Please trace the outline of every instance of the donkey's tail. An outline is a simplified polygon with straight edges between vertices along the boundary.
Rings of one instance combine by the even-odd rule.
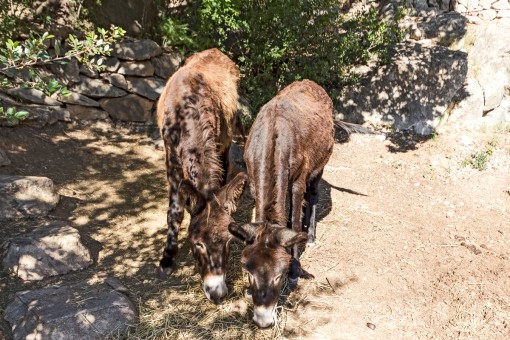
[[[335,125],[340,128],[344,130],[348,133],[352,133],[371,134],[375,134],[377,133],[368,128],[362,126],[358,124],[350,123],[338,120],[335,120]]]

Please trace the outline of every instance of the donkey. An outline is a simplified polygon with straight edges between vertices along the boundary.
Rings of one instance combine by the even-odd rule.
[[[255,222],[241,226],[233,224],[228,227],[231,233],[249,244],[242,252],[241,264],[248,273],[254,304],[254,322],[260,327],[268,327],[272,325],[277,301],[281,290],[282,276],[290,270],[289,277],[291,285],[295,285],[299,277],[310,277],[299,265],[298,244],[315,242],[315,215],[318,198],[318,187],[324,168],[333,151],[334,139],[333,104],[325,90],[311,80],[303,80],[289,85],[261,109],[248,136],[244,156],[248,172],[251,192],[255,199]],[[287,193],[289,193],[290,208],[288,223],[286,215],[286,205]],[[285,250],[291,248],[292,258]],[[305,225],[308,233],[302,231]]]
[[[230,148],[236,116],[238,98],[237,89],[239,78],[239,72],[235,64],[225,55],[216,49],[209,49],[193,55],[187,59],[184,64],[168,81],[157,104],[157,120],[164,143],[166,158],[167,179],[169,186],[169,206],[167,216],[168,229],[166,244],[160,264],[160,276],[165,277],[173,272],[176,266],[175,260],[178,250],[178,233],[184,214],[184,205],[188,201],[191,220],[188,232],[193,254],[203,282],[203,289],[208,299],[218,304],[228,293],[225,281],[229,251],[229,243],[232,237],[227,228],[234,221],[230,215],[235,209],[237,201],[243,190],[247,178],[245,173],[239,173],[230,183],[226,184]]]

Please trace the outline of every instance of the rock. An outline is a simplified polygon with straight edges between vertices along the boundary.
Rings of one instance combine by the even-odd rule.
[[[494,2],[491,7],[494,9],[499,10],[505,10],[510,9],[510,3],[507,1],[509,0],[501,0]]]
[[[107,81],[114,86],[115,86],[124,90],[128,90],[128,86],[125,78],[123,75],[115,73],[111,74],[106,73],[108,74],[102,74],[102,78]]]
[[[153,65],[155,70],[155,74],[159,77],[163,79],[169,79],[172,74],[178,69],[182,61],[182,57],[180,54],[173,52],[175,53],[165,53],[158,57],[152,58],[151,61]]]
[[[87,106],[92,107],[99,107],[99,103],[96,101],[86,96],[79,93],[74,92],[70,92],[69,96],[64,96],[60,95],[56,97],[56,99],[63,103],[75,105]]]
[[[119,97],[126,96],[127,92],[110,84],[107,81],[99,79],[91,79],[86,77],[82,77],[81,84],[73,86],[73,90],[82,94],[95,98],[101,98],[105,97],[109,98],[114,97]]]
[[[77,60],[74,58],[69,61],[65,62],[55,62],[50,64],[49,68],[59,82],[60,83],[66,85],[66,86],[71,85],[80,81],[79,71],[80,69]]]
[[[474,16],[466,16],[467,22],[471,24],[477,24],[477,25],[482,23],[482,19],[480,17]]]
[[[483,89],[475,78],[467,78],[464,86],[457,94],[458,105],[451,112],[448,120],[451,122],[456,122],[464,126],[468,126],[470,127],[475,126],[479,123],[479,119],[483,116],[484,98]]]
[[[41,91],[33,88],[15,88],[7,90],[8,94],[29,103],[45,105],[52,106],[58,106],[62,104],[54,99],[48,96]]]
[[[70,117],[74,120],[105,120],[109,118],[108,113],[100,109],[94,107],[90,107],[78,105],[68,105],[67,107],[70,113]]]
[[[121,62],[118,71],[119,74],[136,76],[143,77],[148,77],[154,75],[154,67],[150,61],[144,61],[132,62],[129,61],[125,62]]]
[[[68,110],[64,108],[53,106],[20,106],[16,108],[19,110],[26,110],[29,114],[26,119],[22,121],[22,124],[25,124],[36,127],[42,127],[56,123],[58,121],[70,121],[70,115]]]
[[[84,281],[73,285],[63,286],[57,286],[16,293],[13,301],[5,308],[5,318],[11,325],[14,339],[70,339],[91,340],[105,338],[112,333],[122,332],[129,326],[138,322],[138,314],[134,305],[125,295],[112,290],[105,284],[91,285]]]
[[[128,295],[130,294],[129,289],[120,282],[117,278],[111,276],[107,278],[106,277],[105,282],[106,284],[116,291],[126,295]]]
[[[54,221],[45,226],[40,227],[31,233],[15,237],[9,240],[7,250],[3,262],[4,268],[12,270],[21,279],[30,281],[41,280],[48,277],[67,273],[84,269],[90,266],[92,263],[89,250],[81,243],[80,236],[77,230],[68,226],[64,222]]]
[[[351,122],[359,123],[370,122],[374,124],[391,124],[398,129],[413,129],[420,134],[431,134],[454,96],[463,85],[467,72],[467,54],[460,51],[453,51],[441,46],[424,46],[420,44],[409,41],[404,44],[400,44],[388,65],[377,68],[370,72],[360,85],[344,87],[341,93],[337,98],[335,108],[339,114],[337,118]]]
[[[510,22],[506,22],[501,20],[497,20],[473,28],[474,32],[472,33],[476,38],[473,45],[470,48],[470,52],[468,56],[470,68],[473,72],[473,76],[479,81],[484,93],[484,111],[490,111],[497,107],[501,102],[505,92],[505,88],[510,86],[510,55],[508,52],[508,38],[510,35]]]
[[[138,41],[116,43],[114,47],[112,55],[120,59],[127,60],[147,60],[153,57],[161,55],[162,51],[161,47],[158,44],[151,40],[140,40]]]
[[[467,3],[466,7],[468,11],[475,11],[479,4],[479,0],[468,0]]]
[[[134,94],[130,94],[121,98],[109,98],[100,100],[101,107],[112,116],[111,117],[119,120],[128,121],[146,122],[150,117],[153,104],[153,101],[141,97]]]
[[[99,74],[98,71],[94,70],[91,69],[83,65],[81,65],[79,70],[80,72],[80,74],[82,74],[90,78],[99,78]]]
[[[496,18],[497,14],[497,12],[492,10],[484,10],[479,13],[479,17],[483,20],[486,21],[490,21]]]
[[[108,72],[112,73],[117,72],[120,66],[120,62],[117,58],[113,57],[108,57],[105,62],[106,69],[104,69]]]
[[[479,0],[479,5],[485,10],[486,10],[490,9],[492,4],[493,0]]]
[[[11,163],[10,159],[7,156],[7,155],[4,150],[0,149],[0,167],[10,165]]]
[[[161,79],[157,78],[144,78],[130,77],[126,77],[128,91],[139,95],[145,97],[154,101],[159,97],[163,90],[165,86],[165,81]]]
[[[19,102],[18,102],[11,97],[9,96],[0,89],[0,106],[18,106],[19,104]]]
[[[422,33],[422,38],[428,39],[437,38],[439,39],[441,45],[448,46],[454,41],[462,38],[466,32],[466,18],[457,12],[447,12],[434,17],[427,17],[422,23],[418,23],[417,27]]]
[[[59,196],[56,192],[53,182],[48,178],[44,177],[26,176],[10,176],[0,175],[0,220],[7,220],[16,218],[29,217],[46,216],[51,210],[55,208],[59,201]]]
[[[497,13],[496,17],[499,18],[510,18],[510,10],[499,10]]]
[[[26,111],[29,113],[26,119],[18,123],[35,127],[42,127],[56,123],[58,121],[70,121],[69,111],[65,108],[53,106],[25,105],[10,105],[15,107],[17,111]],[[0,120],[0,126],[8,126],[9,124],[4,120]],[[0,98],[0,104],[3,102]]]
[[[461,4],[457,4],[455,7],[455,11],[459,13],[465,13],[467,12],[467,8],[463,5]]]
[[[486,113],[486,114],[481,121],[480,127],[494,128],[498,128],[507,131],[510,129],[510,96],[506,94],[499,106],[493,110]]]

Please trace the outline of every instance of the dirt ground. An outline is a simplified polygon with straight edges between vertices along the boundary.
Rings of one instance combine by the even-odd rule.
[[[423,338],[510,339],[510,132],[448,132],[426,139],[401,134],[340,136],[321,182],[317,246],[305,249],[301,265],[316,278],[300,281],[295,292],[285,289],[280,302],[278,323],[272,330],[258,330],[251,321],[252,305],[242,296],[247,280],[237,264],[242,244],[234,241],[228,281],[230,293],[227,301],[218,306],[209,303],[201,291],[200,279],[194,269],[190,249],[185,239],[186,222],[181,230],[180,268],[168,281],[156,279],[156,268],[165,238],[167,195],[162,151],[157,149],[144,127],[115,126],[107,123],[97,123],[90,125],[57,125],[42,129],[23,127],[0,129],[0,147],[6,151],[13,164],[0,168],[0,174],[47,176],[54,181],[61,196],[59,206],[46,218],[64,220],[79,230],[94,259],[94,264],[84,271],[33,283],[23,283],[5,271],[0,274],[0,316],[16,291],[85,280],[91,285],[113,275],[126,285],[140,312],[140,324],[118,338],[191,339],[287,338],[292,339],[366,339]],[[39,221],[17,221],[0,225],[0,245],[12,235],[30,231]],[[239,224],[250,220],[252,203],[245,193],[235,217]],[[10,337],[8,323],[0,323],[0,336]]]

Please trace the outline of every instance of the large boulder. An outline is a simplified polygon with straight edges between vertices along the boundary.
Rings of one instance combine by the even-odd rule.
[[[100,102],[101,106],[112,118],[124,121],[147,122],[149,119],[153,105],[153,101],[144,98],[134,94],[130,94],[121,98],[111,98],[101,99]]]
[[[410,42],[399,45],[389,65],[383,66],[369,72],[365,79],[360,85],[345,87],[336,101],[336,107],[338,118],[348,121],[359,123],[369,122],[373,124],[390,124],[399,129],[413,129],[420,134],[431,134],[439,122],[441,116],[451,102],[453,97],[463,85],[467,72],[467,54],[460,51],[453,51],[441,46],[428,46]]]
[[[55,189],[54,185],[51,179],[45,177],[25,176],[10,176],[0,175],[0,220],[8,220],[17,218],[28,217],[46,216],[51,210],[55,208],[59,201],[59,196]]]
[[[463,88],[458,91],[456,101],[458,102],[450,114],[449,118],[449,122],[454,122],[460,125],[468,127],[473,127],[479,124],[479,120],[482,118],[483,114],[484,100],[482,88],[476,79],[472,78],[467,78]]]
[[[56,286],[30,291],[17,292],[14,299],[6,308],[4,312],[5,318],[11,325],[14,339],[69,339],[92,340],[105,338],[123,331],[129,326],[138,323],[138,314],[135,306],[126,296],[104,284],[89,285],[85,281],[69,286]]]
[[[446,13],[443,13],[436,16],[428,17],[423,20],[423,22],[416,24],[415,33],[417,29],[421,38],[430,39],[437,39],[440,44],[444,46],[450,45],[453,41],[460,40],[465,34],[467,21],[465,17],[456,12],[450,12]]]
[[[54,221],[47,225],[40,227],[31,233],[14,237],[9,240],[5,256],[3,260],[3,265],[5,269],[9,269],[22,279],[31,281],[40,280],[52,276],[64,274],[73,271],[81,270],[86,268],[92,264],[92,260],[89,251],[81,242],[80,236],[77,230],[68,226],[64,222]]]
[[[510,55],[509,51],[510,21],[506,20],[497,20],[475,27],[473,33],[476,38],[474,45],[470,47],[469,60],[470,69],[473,69],[473,75],[478,81],[483,89],[484,97],[484,111],[486,112],[494,109],[500,105],[505,93],[505,88],[510,87]]]

